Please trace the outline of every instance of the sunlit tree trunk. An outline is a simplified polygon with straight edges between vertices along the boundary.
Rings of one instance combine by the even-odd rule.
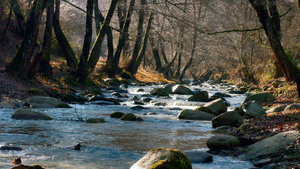
[[[127,8],[128,8],[127,5],[127,0],[120,0],[120,2],[118,4],[118,15],[119,21],[120,35],[121,35],[121,31],[123,28],[126,20]],[[130,47],[129,38],[129,33],[124,32],[124,34],[122,34],[122,36],[126,37],[124,38],[125,40],[123,48],[123,57],[126,58],[128,57],[130,50],[129,52]]]
[[[28,76],[29,79],[32,79],[36,73],[37,69],[38,69],[38,65],[40,65],[39,68],[42,73],[46,76],[48,77],[53,75],[53,70],[50,64],[49,65],[50,59],[50,52],[52,44],[52,34],[53,22],[54,4],[54,0],[48,0],[47,9],[47,17],[45,30],[44,34],[44,38],[43,45],[41,50],[35,57],[32,65],[29,71]]]
[[[136,74],[139,67],[141,63],[143,58],[144,58],[148,42],[148,38],[150,33],[152,20],[153,18],[154,13],[152,11],[149,17],[147,26],[144,38],[143,44],[138,56],[135,63],[132,67],[129,67],[129,72],[133,73],[132,74],[132,75]]]
[[[26,78],[29,69],[31,66],[31,61],[36,43],[39,30],[39,26],[40,24],[41,18],[45,5],[47,2],[46,0],[40,1],[42,0],[35,0],[32,7],[29,18],[28,19],[26,25],[24,37],[19,47],[13,60],[6,68],[7,71],[12,72],[17,72],[24,75]]]
[[[293,81],[297,83],[299,98],[300,96],[300,83],[299,70],[297,66],[292,62],[289,56],[288,56],[283,48],[282,43],[281,45],[280,35],[276,29],[277,28],[272,21],[272,20],[267,9],[267,1],[265,0],[248,0],[256,11],[260,21],[269,40],[270,44],[271,47],[274,53],[279,66],[279,67],[283,73],[287,81]]]
[[[88,65],[88,71],[86,75],[87,76],[93,71],[100,57],[100,55],[102,43],[106,34],[109,29],[109,25],[115,10],[118,0],[112,0],[110,6],[109,11],[108,11],[105,19],[98,34],[96,41],[95,41],[89,56]]]
[[[59,19],[60,15],[60,0],[56,0],[55,7],[55,11],[53,21],[53,25],[56,37],[59,44],[61,50],[65,58],[66,58],[67,64],[72,70],[76,70],[76,69],[78,65],[78,60],[73,50],[61,28]]]
[[[90,50],[92,37],[92,26],[93,14],[94,0],[88,0],[87,2],[87,6],[86,23],[86,30],[82,52],[80,59],[80,60],[76,74],[79,78],[79,82],[83,84],[86,82],[86,75],[88,72],[88,66],[87,64]]]
[[[127,12],[125,20],[125,22],[121,31],[117,47],[113,57],[111,65],[112,65],[108,70],[108,75],[111,77],[115,75],[119,70],[119,62],[121,54],[122,51],[126,41],[126,34],[128,33],[129,27],[131,20],[131,16],[133,11],[134,3],[135,5],[135,0],[131,0]]]
[[[127,69],[129,69],[134,66],[138,56],[140,50],[142,45],[143,31],[143,27],[145,15],[145,6],[146,2],[145,0],[141,0],[141,7],[139,11],[139,17],[137,31],[137,35],[133,51],[131,60],[129,64]]]
[[[113,38],[112,31],[111,27],[108,27],[106,35],[107,39],[107,56],[106,67],[105,65],[106,70],[112,65],[108,65],[111,64],[113,56],[114,49],[113,42]],[[99,34],[101,26],[100,28],[100,22],[103,23],[105,19],[104,17],[100,12],[98,5],[98,0],[95,0],[95,15],[96,29],[97,35]]]

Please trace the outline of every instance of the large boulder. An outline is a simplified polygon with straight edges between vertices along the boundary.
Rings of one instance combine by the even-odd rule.
[[[264,109],[258,104],[254,102],[247,102],[247,104],[250,104],[246,106],[244,112],[245,110],[245,115],[251,117],[257,117],[261,116],[266,115],[266,113]]]
[[[245,103],[249,101],[253,101],[264,102],[272,101],[276,100],[275,96],[271,93],[267,92],[261,92],[263,93],[258,93],[247,97],[244,102]]]
[[[229,150],[234,148],[239,145],[239,141],[236,137],[228,135],[216,135],[209,138],[206,143],[207,147],[212,150]]]
[[[133,165],[130,169],[192,169],[191,161],[190,160],[185,154],[180,152],[180,151],[169,148],[157,148],[150,150],[146,155]]]
[[[25,105],[29,105],[33,108],[70,108],[72,107],[62,101],[52,97],[40,96],[32,96],[25,101]]]
[[[275,135],[271,137],[266,138],[248,147],[246,151],[246,158],[250,160],[265,156],[274,154],[278,153],[284,149],[285,147],[293,142],[299,137],[300,137],[300,133],[296,131],[288,131],[286,132],[280,133]]]
[[[153,89],[150,93],[151,95],[160,96],[169,96],[169,94],[170,94],[168,90],[164,88],[157,88]]]
[[[227,111],[227,107],[225,103],[222,99],[217,99],[215,100],[205,104],[203,107],[207,108],[208,112],[213,114],[217,116],[218,115],[223,113]]]
[[[16,110],[15,110],[12,116],[13,119],[17,119],[34,120],[52,120],[53,118],[43,113],[37,112],[38,111],[34,111],[27,109],[18,109]]]
[[[177,84],[174,83],[170,83],[172,84],[168,84],[164,86],[164,90],[165,89],[170,93],[172,93],[172,88]]]
[[[190,95],[194,93],[188,88],[182,85],[175,85],[174,87],[173,85],[172,92],[174,94]]]
[[[192,96],[188,98],[188,101],[193,101],[204,102],[208,100],[208,92],[206,91],[200,91],[196,93]]]
[[[226,112],[217,116],[212,119],[212,124],[213,128],[216,128],[221,126],[228,125],[234,127],[238,127],[243,124],[244,120],[242,116],[237,112],[233,111],[228,111],[230,112]]]
[[[180,119],[198,120],[211,120],[214,116],[214,115],[204,112],[195,110],[191,110],[185,109],[187,110],[182,110],[178,115],[177,117]]]
[[[112,118],[120,118],[126,113],[120,112],[114,112],[109,116]]]

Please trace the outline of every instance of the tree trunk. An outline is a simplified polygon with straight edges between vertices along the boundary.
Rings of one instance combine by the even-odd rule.
[[[280,39],[281,39],[281,31],[280,18],[279,13],[277,7],[276,0],[268,0],[269,4],[270,17],[273,25],[274,25],[275,29],[277,32]],[[276,71],[275,74],[275,78],[278,78],[283,76],[283,73],[280,68],[278,63],[275,58],[274,64],[275,66]]]
[[[141,0],[141,7],[139,11],[139,16],[137,32],[137,36],[134,47],[131,60],[127,68],[128,69],[129,69],[134,66],[138,56],[139,52],[141,48],[143,32],[143,26],[145,13],[145,9],[144,9],[146,2],[145,0]]]
[[[1,39],[0,38],[1,42],[0,45],[2,45],[4,43],[6,34],[8,29],[10,25],[11,20],[13,11],[12,10],[13,7],[11,6],[9,14],[6,25],[5,26]]]
[[[31,79],[35,76],[39,63],[40,65],[40,71],[45,75],[49,77],[49,76],[53,75],[53,71],[51,65],[49,64],[50,60],[50,52],[52,44],[52,34],[53,22],[54,4],[54,0],[48,0],[47,11],[47,17],[45,30],[44,37],[43,45],[41,50],[35,57],[32,65],[30,69],[28,74],[28,78]]]
[[[158,51],[158,46],[154,44],[154,39],[151,37],[149,37],[149,39],[152,49],[153,56],[155,61],[155,68],[154,70],[159,72],[162,73],[163,71],[162,63],[160,58],[159,49]]]
[[[120,56],[126,41],[126,34],[128,33],[129,27],[131,20],[131,16],[133,11],[134,3],[135,5],[135,0],[131,0],[127,12],[125,22],[122,29],[119,39],[117,47],[112,60],[112,67],[109,68],[108,73],[110,77],[114,76],[119,70],[119,64]]]
[[[87,2],[87,6],[86,23],[86,30],[83,47],[82,49],[82,53],[80,58],[80,62],[77,69],[76,74],[79,78],[79,82],[83,84],[85,83],[87,78],[86,73],[87,75],[88,69],[87,64],[90,50],[92,37],[92,28],[93,12],[94,0],[88,0]]]
[[[126,21],[127,7],[127,0],[121,0],[118,5],[118,15],[119,21],[120,35]],[[129,39],[129,35],[128,31],[127,34],[125,31],[125,33],[121,35],[125,37],[124,40],[125,38],[125,40],[123,48],[123,57],[126,58],[128,57],[129,53],[129,46],[130,48]]]
[[[72,70],[76,70],[76,69],[78,65],[78,60],[72,48],[64,34],[60,25],[59,16],[60,18],[60,0],[56,0],[56,6],[53,21],[53,25],[56,37],[59,44],[61,50],[65,58],[66,58],[67,64]]]
[[[151,13],[148,20],[147,28],[145,34],[143,45],[141,49],[134,65],[132,66],[134,67],[130,67],[129,71],[133,74],[132,75],[136,74],[139,67],[141,63],[143,58],[144,58],[147,46],[149,34],[150,34],[151,26],[152,21],[154,13],[152,11]]]
[[[22,12],[21,9],[17,0],[11,0],[11,3],[13,11],[15,15],[16,19],[18,23],[20,34],[21,38],[22,37],[24,36],[25,28],[25,20]]]
[[[111,27],[108,27],[106,35],[107,39],[107,58],[106,65],[105,67],[107,71],[107,68],[111,66],[111,65],[108,64],[112,62],[112,61],[114,49],[113,42],[113,37]],[[103,23],[105,19],[103,15],[101,13],[98,6],[98,0],[95,0],[95,15],[96,29],[97,35],[99,34],[100,30],[100,22]]]
[[[292,81],[297,82],[297,86],[299,87],[299,78],[300,80],[299,74],[299,70],[297,67],[291,60],[284,50],[281,44],[280,37],[280,36],[269,15],[266,5],[266,0],[248,0],[256,11],[260,21],[269,40],[270,44],[271,47],[276,57],[277,62],[285,77],[287,81]],[[298,94],[300,98],[300,88],[298,88]]]
[[[33,4],[31,12],[26,24],[25,32],[24,37],[20,45],[12,62],[7,66],[6,70],[9,72],[17,72],[23,74],[26,78],[29,69],[31,66],[31,61],[37,38],[38,35],[40,22],[43,11],[44,8],[47,1],[46,0],[40,1],[42,0],[35,0]]]
[[[90,56],[89,54],[88,67],[88,71],[86,75],[87,76],[93,71],[99,59],[101,50],[102,43],[104,38],[106,34],[109,29],[109,25],[115,10],[116,6],[118,2],[118,0],[112,0],[111,3],[110,7],[105,19],[99,32],[96,40],[91,51]]]
[[[95,21],[95,25],[97,36],[100,31],[101,25],[100,23],[103,23],[104,19],[104,18],[101,13],[99,9],[99,4],[98,0],[95,0],[94,5],[94,9]]]

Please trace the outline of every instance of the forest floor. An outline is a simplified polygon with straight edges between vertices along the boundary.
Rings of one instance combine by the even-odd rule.
[[[57,59],[51,62],[52,65],[57,76],[56,79],[46,79],[41,76],[29,81],[7,73],[5,71],[5,67],[13,58],[21,39],[15,36],[11,33],[7,33],[5,40],[0,43],[0,101],[4,100],[17,99],[23,100],[24,99],[31,95],[30,89],[34,88],[47,89],[51,88],[52,89],[56,88],[62,89],[69,85],[64,82],[66,70],[64,70],[64,63]],[[257,138],[263,138],[271,136],[281,132],[293,130],[300,131],[300,109],[294,109],[296,110],[284,111],[280,113],[258,118],[250,119],[247,123],[249,124],[248,129],[251,134],[250,137]],[[278,155],[274,160],[275,163],[279,163],[282,168],[300,168],[299,164],[300,158],[299,151],[300,153],[300,138],[295,143],[286,150],[286,153]],[[263,106],[269,108],[278,105],[297,103],[299,104],[300,100],[297,96],[296,85],[291,85],[281,90],[272,90],[277,97],[277,100],[272,102],[264,103]],[[140,69],[136,77],[139,80],[145,82],[169,82],[156,72],[151,70]],[[295,151],[298,152],[298,156],[291,158],[286,157],[288,154]],[[76,86],[80,90],[84,90],[84,86]],[[262,86],[269,85],[271,84],[262,84]],[[255,128],[251,127],[255,124]]]

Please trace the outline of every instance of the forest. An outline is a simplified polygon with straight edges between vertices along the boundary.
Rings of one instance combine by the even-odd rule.
[[[185,106],[175,119],[199,120],[199,117],[187,118],[183,114],[185,109],[193,107],[194,111],[207,112],[205,120],[211,120],[213,128],[217,128],[214,119],[227,115],[235,119],[233,123],[226,122],[230,127],[231,134],[238,138],[240,148],[235,148],[229,152],[217,150],[207,142],[209,153],[236,156],[246,152],[246,160],[251,161],[257,168],[271,163],[282,168],[299,168],[297,161],[300,156],[295,151],[299,150],[299,132],[300,122],[299,110],[300,86],[300,0],[147,0],[0,0],[0,108],[22,108],[27,106],[31,109],[37,105],[24,101],[30,97],[54,98],[69,104],[63,106],[74,108],[77,121],[89,122],[92,106],[83,108],[79,106],[92,104],[92,101],[99,101],[95,104],[107,105],[105,111],[126,111],[131,102],[137,105],[156,106],[163,106],[162,109],[176,100],[192,101],[192,103],[185,103],[179,106]],[[264,157],[247,154],[253,143],[287,132],[293,139],[293,148],[285,151],[282,156],[292,153],[283,163],[279,157],[268,156]],[[135,91],[137,86],[145,86],[139,90],[166,101],[146,102],[142,99],[136,99],[132,96],[142,97]],[[210,107],[217,99],[229,108],[224,111]],[[255,104],[255,113],[265,112],[263,117],[246,113]],[[182,168],[191,168],[191,164],[181,159]],[[61,107],[54,105],[54,118],[63,118],[55,114]],[[126,108],[111,108],[111,104],[123,106],[127,104]],[[136,120],[150,112],[139,112]],[[144,144],[135,151],[146,151]],[[78,126],[72,126],[77,132],[82,133]],[[178,137],[185,137],[177,133],[181,129],[175,128]],[[182,150],[189,150],[193,148],[182,146]],[[57,165],[45,161],[47,166]],[[0,124],[4,125],[5,120],[0,118]],[[180,95],[192,95],[191,99]],[[209,102],[202,105],[194,102]],[[0,135],[0,150],[3,142]],[[232,94],[238,100],[230,99]],[[145,165],[137,162],[131,168],[137,165]],[[192,137],[193,130],[187,135]],[[39,108],[45,108],[44,102]],[[181,88],[179,93],[175,87]],[[279,113],[275,113],[276,105]],[[239,112],[233,116],[231,112]],[[135,126],[135,130],[143,130]],[[153,152],[162,150],[153,149]],[[121,167],[116,164],[116,169]],[[122,94],[125,90],[128,94]]]

